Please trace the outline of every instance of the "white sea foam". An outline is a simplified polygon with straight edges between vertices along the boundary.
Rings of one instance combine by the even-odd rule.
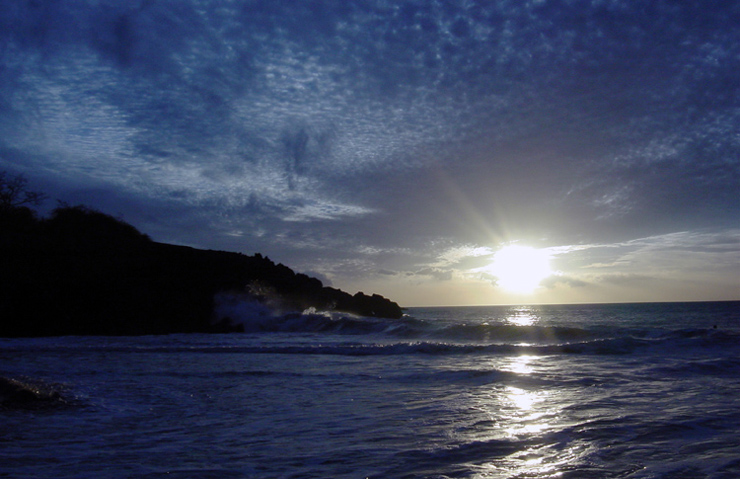
[[[407,317],[393,321],[309,310],[293,312],[281,311],[241,299],[221,302],[222,312],[250,326],[245,334],[187,335],[105,338],[75,337],[0,340],[0,375],[36,384],[64,384],[65,407],[34,409],[7,406],[1,412],[5,440],[0,448],[0,476],[49,478],[96,477],[337,477],[595,478],[608,477],[661,478],[685,477],[721,479],[739,477],[740,319],[738,303],[682,305],[603,305],[529,308],[535,323],[524,328],[507,322],[507,307],[410,309]]]

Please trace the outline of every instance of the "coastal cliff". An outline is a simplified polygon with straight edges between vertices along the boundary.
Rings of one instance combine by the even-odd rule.
[[[245,295],[256,301],[278,301],[286,309],[301,311],[308,308],[346,312],[366,316],[397,318],[403,314],[399,305],[379,295],[351,294],[324,285],[317,279],[298,273],[259,254],[254,255],[199,249],[155,242],[125,222],[89,208],[64,206],[56,209],[48,219],[38,219],[28,208],[13,208],[0,212],[0,337],[75,335],[134,335],[197,332],[229,332],[241,329],[227,318],[217,318],[214,311],[216,294],[223,293]]]

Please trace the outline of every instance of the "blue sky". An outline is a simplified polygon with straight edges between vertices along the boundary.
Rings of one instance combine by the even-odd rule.
[[[740,3],[685,1],[203,1],[33,1],[1,0],[0,17],[0,169],[24,174],[34,187],[68,203],[84,203],[125,219],[157,240],[204,248],[262,254],[348,291],[378,292],[407,305],[548,302],[740,299]],[[531,294],[515,295],[503,289],[488,267],[497,251],[508,243],[547,249],[553,273]]]

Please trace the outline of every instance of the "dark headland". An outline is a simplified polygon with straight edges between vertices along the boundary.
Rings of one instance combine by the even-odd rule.
[[[378,317],[398,318],[403,314],[399,305],[379,295],[350,294],[322,284],[320,280],[298,273],[259,254],[254,255],[199,249],[155,242],[131,225],[104,213],[81,206],[60,206],[46,218],[39,219],[27,206],[0,207],[0,337],[76,335],[131,335],[239,331],[240,326],[223,317],[218,322],[214,316],[215,296],[224,292],[242,295],[256,301],[278,300],[286,310],[301,311],[310,307]]]

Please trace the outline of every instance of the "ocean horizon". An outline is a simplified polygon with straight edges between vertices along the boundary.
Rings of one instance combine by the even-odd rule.
[[[270,310],[248,302],[229,304],[230,318],[244,325],[245,333],[142,336],[76,336],[0,339],[0,373],[5,389],[0,391],[0,477],[70,478],[87,477],[132,478],[178,477],[183,478],[694,478],[731,479],[740,475],[740,301],[408,307],[403,318],[391,320],[312,310],[293,312]],[[9,394],[8,385],[30,394]]]

